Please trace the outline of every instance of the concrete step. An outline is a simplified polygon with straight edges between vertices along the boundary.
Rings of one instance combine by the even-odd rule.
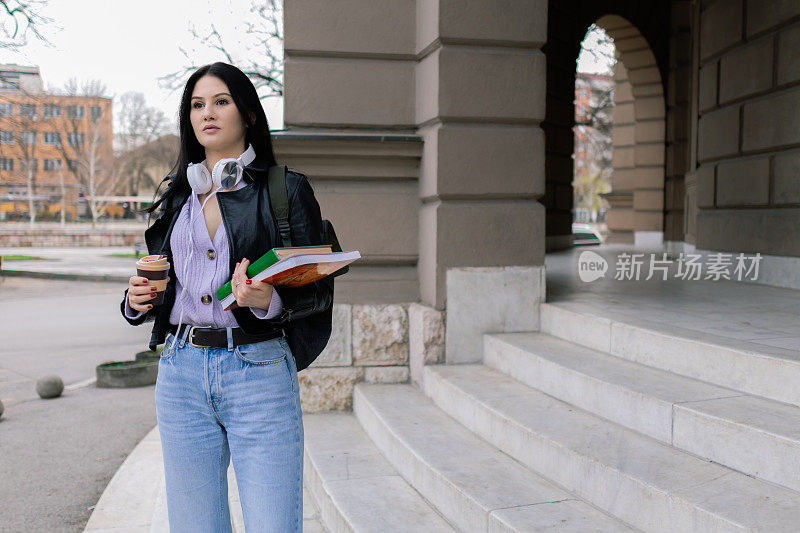
[[[567,404],[529,387],[500,372],[483,365],[435,365],[425,367],[425,390],[440,407],[478,435],[530,468],[608,513],[645,531],[681,532],[732,531],[796,531],[800,518],[800,493],[751,477],[718,464],[704,460]]]
[[[622,358],[738,391],[800,406],[800,351],[773,347],[643,319],[612,319],[601,316],[577,304],[567,303],[542,303],[540,309],[540,331],[562,339]]]
[[[502,372],[531,387],[570,404],[679,448],[751,475],[800,491],[800,407],[756,397],[622,359],[542,333],[510,333],[484,335],[484,364]]]
[[[323,523],[330,532],[384,532],[388,531],[427,532],[451,532],[455,531],[394,469],[365,434],[352,412],[331,412],[304,414],[305,448],[304,471],[305,482],[319,508]]]
[[[361,425],[377,447],[399,473],[455,526],[465,532],[521,532],[549,530],[566,531],[632,531],[628,526],[610,517],[537,475],[480,438],[437,408],[421,391],[408,384],[371,384],[362,382],[355,385],[353,409]]]

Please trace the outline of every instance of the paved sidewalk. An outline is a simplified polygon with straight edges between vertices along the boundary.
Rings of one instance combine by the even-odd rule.
[[[84,531],[89,532],[123,531],[149,533],[169,531],[165,494],[163,465],[157,425],[137,446],[117,471],[95,506]],[[15,254],[42,257],[46,260],[3,260],[0,276],[15,276],[127,282],[130,276],[135,274],[135,259],[109,256],[116,253],[133,254],[133,247],[0,247],[0,256]],[[312,533],[326,531],[320,522],[320,512],[305,486],[303,492],[304,503],[303,530]],[[233,531],[237,533],[244,533],[243,519],[233,467],[228,468],[229,489]],[[89,383],[78,384],[82,386],[94,383],[94,379]]]

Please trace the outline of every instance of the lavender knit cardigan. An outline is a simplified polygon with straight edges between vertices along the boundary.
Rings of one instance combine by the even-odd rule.
[[[170,314],[170,323],[178,326],[181,310],[181,300],[183,304],[183,322],[195,325],[210,325],[218,328],[238,327],[238,323],[231,311],[225,311],[216,297],[216,290],[231,278],[232,273],[229,269],[229,244],[223,221],[219,225],[215,235],[211,240],[204,218],[200,213],[201,205],[195,191],[192,191],[190,198],[183,206],[170,236],[170,243],[176,276],[176,299]],[[252,314],[261,319],[273,318],[281,314],[283,306],[277,291],[273,287],[273,292],[268,310],[250,307]],[[194,220],[192,230],[194,250],[187,273],[187,279],[183,279],[183,273],[189,250],[189,235],[188,231],[190,202]],[[145,312],[131,309],[126,298],[125,315],[134,320]],[[203,304],[201,299],[204,294],[211,295],[211,304]],[[240,180],[234,191],[244,186],[244,181]],[[179,298],[185,284],[187,288],[182,300]],[[216,194],[226,194],[222,190]],[[248,258],[251,262],[258,258]]]

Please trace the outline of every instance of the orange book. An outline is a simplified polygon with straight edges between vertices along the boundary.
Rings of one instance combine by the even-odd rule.
[[[359,251],[318,253],[306,253],[310,250],[306,247],[303,252],[295,255],[287,252],[283,258],[251,276],[254,281],[260,281],[278,286],[296,287],[315,282],[331,274],[348,265],[361,257]],[[222,308],[226,310],[238,307],[232,292],[221,299]],[[247,275],[251,274],[249,267]],[[277,252],[277,248],[271,252]]]

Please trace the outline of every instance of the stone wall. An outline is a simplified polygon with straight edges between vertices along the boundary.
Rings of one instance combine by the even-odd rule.
[[[48,246],[66,247],[101,246],[133,246],[139,242],[144,250],[144,239],[143,235],[146,225],[129,225],[119,226],[99,224],[96,228],[92,228],[90,224],[67,224],[63,227],[55,223],[37,222],[32,230],[27,223],[0,223],[0,246],[5,247]]]
[[[717,0],[702,2],[699,18],[699,112],[696,183],[696,246],[703,249],[799,257],[800,251],[800,102],[800,3],[785,1],[762,2],[753,0]]]
[[[335,303],[333,313],[333,329],[330,341],[323,352],[310,366],[299,373],[301,402],[304,412],[314,412],[333,409],[346,410],[351,408],[353,388],[356,382],[363,381],[382,383],[409,382],[409,304],[349,304]]]

